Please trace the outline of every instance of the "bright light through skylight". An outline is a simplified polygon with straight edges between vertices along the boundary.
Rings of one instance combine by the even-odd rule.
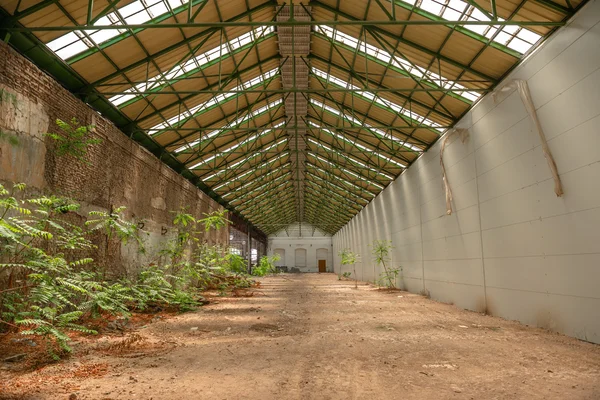
[[[261,27],[242,35],[220,46],[218,46],[184,62],[176,65],[163,75],[157,75],[149,79],[147,82],[141,83],[132,88],[125,90],[126,94],[122,94],[111,97],[109,100],[113,105],[118,106],[128,101],[141,95],[139,92],[151,91],[167,84],[172,80],[176,80],[185,74],[196,72],[205,65],[214,60],[233,53],[240,48],[257,40],[274,31],[274,27]]]
[[[528,51],[540,40],[542,36],[528,29],[514,25],[508,26],[464,25],[463,27],[468,30],[476,33],[489,39],[493,37],[492,41],[499,44],[506,46],[511,49],[522,54]],[[475,7],[462,0],[422,0],[417,3],[416,7],[436,15],[450,21],[466,20],[471,21],[491,21],[491,19]],[[411,5],[415,4],[415,0],[405,0],[404,3]],[[499,22],[505,19],[498,18]]]
[[[265,129],[260,133],[255,134],[250,136],[242,141],[208,157],[205,159],[190,167],[190,169],[194,169],[209,162],[218,157],[227,156],[239,147],[254,141],[255,140],[268,134],[285,124],[285,121],[275,125],[271,128]],[[236,163],[229,166],[229,168],[233,168],[238,163]]]
[[[426,126],[434,128],[442,133],[444,130],[440,125],[432,121],[394,103],[388,100],[382,98],[366,90],[362,90],[355,93],[386,108],[392,109],[396,113],[401,114]],[[341,79],[327,73],[316,68],[311,68],[312,72],[316,75],[342,88],[356,90],[360,90],[360,88],[350,84]],[[369,128],[385,138],[399,142],[404,142],[399,139],[382,130],[374,128]],[[421,149],[416,146],[408,144],[403,144],[403,146],[415,151],[421,151]],[[355,122],[359,123],[359,121],[353,118]]]
[[[353,141],[349,140],[346,136],[339,134],[329,129],[323,127],[317,124],[312,121],[308,121],[309,125],[322,131],[327,133],[332,136],[336,138],[346,142],[364,151],[369,154],[372,154],[381,159],[385,161],[396,165],[402,168],[406,168],[406,164],[401,163],[394,160],[374,150]]]
[[[181,0],[136,0],[99,19],[94,25],[101,26],[115,25],[115,29],[107,29],[92,31],[87,31],[88,38],[83,32],[79,31],[68,33],[57,38],[46,44],[49,48],[57,54],[61,59],[66,60],[91,48],[104,43],[120,34],[127,32],[127,30],[117,28],[121,25],[143,24],[153,19],[165,17],[171,15],[169,7],[174,10],[185,3]]]
[[[432,84],[445,89],[460,89],[454,93],[470,101],[475,101],[481,96],[479,92],[463,91],[459,90],[467,88],[451,80],[449,80],[424,68],[415,65],[407,60],[397,56],[392,57],[392,55],[386,51],[369,44],[337,30],[331,27],[323,25],[319,25],[314,27],[316,31],[330,38],[335,41],[342,43],[356,50],[361,54],[370,56],[399,69],[418,79],[424,79]]]

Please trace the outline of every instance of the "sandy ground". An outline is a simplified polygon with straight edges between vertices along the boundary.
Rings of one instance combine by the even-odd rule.
[[[600,346],[493,317],[466,311],[409,293],[385,291],[361,283],[357,291],[351,281],[340,281],[332,274],[305,274],[263,278],[261,288],[252,290],[243,297],[221,297],[201,310],[152,323],[134,333],[83,340],[77,346],[77,353],[68,360],[26,374],[0,370],[0,385],[5,393],[0,398],[52,399],[434,399],[600,399]],[[12,397],[8,393],[24,395]]]

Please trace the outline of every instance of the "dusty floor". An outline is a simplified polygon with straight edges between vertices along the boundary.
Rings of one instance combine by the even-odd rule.
[[[0,398],[9,398],[8,393],[19,393],[30,399],[185,399],[600,399],[600,346],[442,304],[405,292],[388,292],[362,284],[356,291],[352,282],[339,280],[332,274],[266,277],[252,297],[224,297],[196,312],[152,323],[136,332],[114,337],[96,338],[79,343],[77,354],[68,360],[27,374],[0,371],[0,386],[5,392]]]

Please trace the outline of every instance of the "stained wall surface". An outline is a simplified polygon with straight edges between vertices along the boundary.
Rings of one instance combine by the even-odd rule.
[[[177,211],[184,207],[197,217],[222,207],[135,142],[129,139],[111,123],[74,96],[5,43],[0,41],[0,148],[0,183],[11,186],[13,182],[25,182],[32,193],[56,194],[74,198],[82,204],[81,214],[84,219],[89,210],[108,210],[121,206],[127,206],[125,214],[126,219],[144,221],[143,229],[146,233],[147,253],[143,255],[130,245],[116,250],[116,254],[102,254],[102,245],[95,257],[99,262],[106,261],[127,272],[129,266],[154,259],[167,240],[177,235],[172,225],[173,215],[170,211]],[[92,124],[96,126],[96,136],[102,139],[103,144],[90,148],[86,163],[77,162],[71,157],[56,157],[50,149],[50,141],[42,135],[47,132],[57,132],[56,119],[67,121],[74,117],[85,125]],[[209,243],[227,244],[229,236],[227,229],[206,233],[205,240]]]
[[[470,137],[464,145],[455,134],[450,140],[444,154],[449,181],[453,192],[455,212],[447,216],[441,174],[439,141],[333,237],[336,272],[340,267],[339,251],[345,247],[361,254],[362,259],[358,266],[359,279],[372,280],[382,271],[372,261],[369,245],[375,239],[388,239],[394,244],[392,264],[402,267],[400,284],[409,291],[429,293],[432,298],[462,307],[546,328],[600,344],[600,3],[596,0],[584,7],[567,26],[563,27],[507,78],[528,80],[533,101],[560,173],[565,194],[559,198],[553,192],[553,181],[532,121],[516,91],[487,96],[462,119],[458,126],[470,129]]]

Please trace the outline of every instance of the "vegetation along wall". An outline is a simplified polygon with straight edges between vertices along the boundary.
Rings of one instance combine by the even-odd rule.
[[[146,253],[142,255],[133,243],[115,249],[98,243],[98,251],[93,256],[97,261],[127,272],[131,265],[137,265],[154,259],[167,241],[176,235],[172,222],[174,215],[171,211],[177,211],[184,207],[196,217],[221,209],[219,205],[181,176],[166,166],[153,155],[126,136],[111,123],[74,96],[5,43],[0,41],[0,183],[10,188],[13,182],[26,183],[28,193],[53,194],[71,197],[81,203],[82,207],[78,212],[83,222],[91,209],[109,211],[125,205],[124,218],[131,221],[139,221],[144,234]],[[76,117],[82,125],[95,125],[94,137],[102,140],[101,144],[90,146],[83,163],[70,156],[57,156],[51,140],[44,133],[59,131],[55,120],[69,121]],[[228,243],[227,229],[209,231],[204,238],[209,244]]]
[[[409,291],[427,293],[434,299],[479,312],[484,312],[561,332],[588,341],[600,343],[600,186],[596,178],[600,173],[600,3],[592,2],[510,75],[507,80],[522,79],[528,82],[533,102],[562,180],[564,195],[558,198],[554,192],[554,182],[533,122],[516,90],[512,89],[487,96],[460,121],[459,127],[468,128],[469,137],[464,144],[456,134],[451,137],[444,152],[444,159],[453,197],[453,213],[447,216],[440,161],[440,140],[333,237],[336,273],[340,267],[339,251],[346,248],[362,255],[358,267],[359,279],[372,280],[382,272],[372,261],[370,245],[375,239],[389,240],[393,243],[392,265],[403,268],[399,278],[401,285]]]

